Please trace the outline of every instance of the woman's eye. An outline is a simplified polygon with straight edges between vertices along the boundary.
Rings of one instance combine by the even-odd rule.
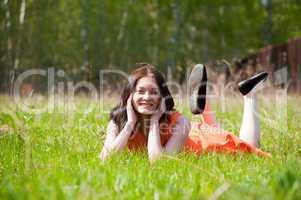
[[[151,91],[150,94],[154,95],[158,95],[158,92],[156,91]]]
[[[142,90],[140,89],[136,91],[138,94],[145,94],[147,92],[151,95],[157,95],[160,93],[156,90],[148,90],[150,91],[146,90]]]

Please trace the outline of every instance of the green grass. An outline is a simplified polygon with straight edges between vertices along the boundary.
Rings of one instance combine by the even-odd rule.
[[[2,130],[0,137],[0,199],[207,199],[216,197],[220,199],[301,199],[301,139],[300,110],[298,110],[301,98],[297,96],[289,97],[287,119],[278,116],[273,105],[268,102],[261,101],[261,120],[262,140],[261,144],[263,149],[273,154],[272,158],[268,159],[246,154],[230,155],[210,153],[199,156],[183,152],[175,157],[166,157],[151,165],[148,160],[146,154],[138,154],[127,152],[114,156],[105,163],[99,162],[98,155],[101,149],[108,120],[108,113],[104,112],[103,108],[109,109],[113,107],[111,102],[101,106],[96,103],[89,103],[88,99],[76,98],[76,109],[63,112],[63,106],[57,106],[53,111],[36,114],[19,110],[9,97],[0,96],[0,126]],[[242,114],[242,102],[228,101],[226,112],[216,112],[225,129],[238,133]],[[180,108],[190,119],[197,120],[188,113],[187,105]],[[265,119],[268,115],[274,120],[269,125]],[[288,124],[287,130],[280,125]],[[91,105],[91,110],[86,110],[87,105]],[[32,103],[32,108],[39,105]],[[214,107],[219,110],[218,106]]]

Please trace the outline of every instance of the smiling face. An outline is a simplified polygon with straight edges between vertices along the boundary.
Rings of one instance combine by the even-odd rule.
[[[133,104],[134,108],[139,114],[146,115],[150,115],[154,114],[158,107],[160,103],[161,97],[160,91],[158,86],[156,83],[155,79],[151,76],[146,76],[140,79],[139,79],[136,85],[135,90],[133,94]]]

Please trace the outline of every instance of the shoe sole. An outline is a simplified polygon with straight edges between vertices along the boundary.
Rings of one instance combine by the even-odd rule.
[[[203,112],[205,107],[206,97],[206,89],[207,75],[205,66],[201,64],[197,64],[193,69],[190,74],[188,81],[189,93],[189,101],[190,109],[193,114],[199,114]]]
[[[260,85],[265,81],[266,81],[267,77],[268,77],[268,73],[264,72],[262,73],[257,74],[250,78],[246,80],[242,81],[239,83],[238,84],[238,88],[240,92],[244,95],[246,95],[250,93],[251,92],[255,92],[259,86]],[[249,81],[255,77],[260,75],[263,76],[262,79],[257,82],[252,88],[248,88],[248,82]],[[246,87],[247,87],[247,88],[243,88]]]

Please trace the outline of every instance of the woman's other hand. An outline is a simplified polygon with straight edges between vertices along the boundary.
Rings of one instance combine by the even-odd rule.
[[[137,118],[136,114],[132,105],[132,102],[133,94],[131,94],[128,99],[127,102],[126,111],[127,109],[127,119],[128,121],[126,122],[134,124],[137,122]]]
[[[159,108],[156,113],[154,113],[151,117],[151,123],[156,122],[158,122],[161,117],[163,114],[164,113],[166,112],[166,106],[165,101],[166,100],[162,99],[160,104],[159,107]]]

